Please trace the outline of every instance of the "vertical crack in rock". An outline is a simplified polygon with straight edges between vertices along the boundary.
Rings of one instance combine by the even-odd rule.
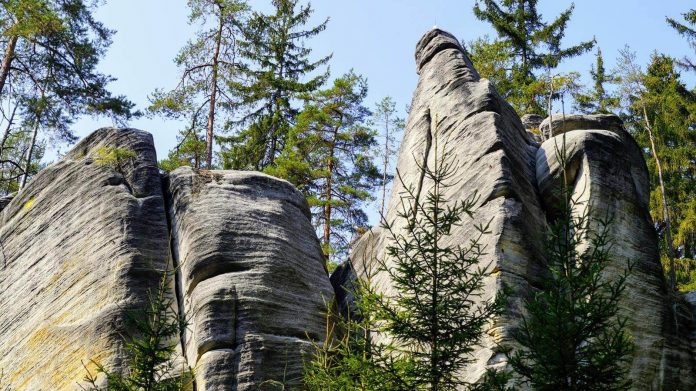
[[[87,368],[95,374],[95,361],[116,372],[124,371],[128,364],[124,351],[124,336],[131,334],[126,321],[129,311],[146,308],[148,288],[156,287],[168,259],[168,237],[162,192],[152,135],[133,129],[102,128],[81,140],[64,158],[40,171],[0,212],[0,241],[3,245],[7,263],[0,273],[0,365],[6,375],[2,378],[16,390],[71,390],[85,378]],[[95,163],[104,148],[121,148],[133,151],[135,155],[123,168],[123,175],[109,162]],[[107,185],[116,177],[126,177],[130,187]]]
[[[425,115],[425,121],[428,125],[425,129],[425,148],[423,152],[420,168],[420,176],[418,180],[418,184],[415,199],[416,202],[420,201],[420,198],[424,183],[430,152],[432,147],[433,135],[432,117],[429,108]],[[418,208],[413,208],[413,218],[415,221],[417,214]],[[437,122],[434,126],[437,127]],[[416,158],[414,155],[414,159]]]
[[[559,163],[553,148],[554,138],[540,146],[528,132],[515,112],[495,91],[487,80],[480,78],[458,41],[449,33],[434,28],[425,34],[416,46],[416,66],[419,77],[397,162],[397,169],[403,182],[394,184],[386,213],[389,222],[397,221],[400,204],[399,195],[408,184],[418,184],[419,195],[422,187],[420,152],[429,149],[430,142],[423,132],[429,130],[434,138],[446,132],[448,137],[443,147],[459,164],[457,184],[447,189],[447,200],[456,201],[467,199],[475,190],[481,195],[472,224],[491,221],[491,233],[482,239],[487,252],[481,264],[490,264],[495,272],[484,283],[483,301],[496,296],[503,284],[511,289],[505,315],[495,320],[472,356],[472,363],[461,372],[461,381],[477,382],[488,368],[506,367],[506,359],[496,348],[496,344],[510,342],[510,334],[520,323],[524,309],[524,299],[537,290],[548,275],[544,254],[543,235],[548,221],[554,219],[554,197],[550,189],[559,182]],[[553,128],[553,137],[566,132],[571,152],[567,168],[571,173],[569,180],[577,195],[593,205],[593,213],[614,213],[617,221],[612,234],[622,241],[614,249],[618,261],[606,270],[609,275],[619,273],[626,258],[637,261],[621,305],[625,314],[629,316],[629,329],[636,345],[636,353],[630,364],[630,376],[636,388],[669,389],[695,389],[694,381],[693,322],[689,322],[688,331],[675,330],[658,255],[656,237],[648,211],[649,196],[647,170],[640,149],[616,116],[566,116],[564,122],[540,123],[540,129]],[[384,260],[390,234],[375,228],[370,235],[365,235],[353,245],[351,255],[352,268],[344,267],[332,282],[338,293],[340,308],[349,309],[351,297],[343,290],[356,278],[363,275],[373,256]],[[452,230],[452,244],[467,242],[474,234],[467,224]],[[382,273],[372,278],[376,288],[388,296],[393,290],[388,274]],[[435,113],[447,123],[424,130],[423,112]],[[688,305],[682,300],[682,313],[689,314]]]
[[[175,298],[177,306],[178,316],[188,322],[189,320],[184,303],[184,297],[182,288],[181,265],[179,259],[179,252],[172,233],[172,218],[170,208],[171,207],[169,197],[164,197],[165,207],[165,213],[167,224],[170,260],[173,268],[173,281]],[[181,330],[179,334],[179,341],[181,353],[185,364],[190,368],[194,368],[189,362],[187,354],[186,335],[185,330]],[[167,194],[169,183],[168,173],[160,176],[163,194]],[[193,390],[197,390],[196,385],[194,380]]]

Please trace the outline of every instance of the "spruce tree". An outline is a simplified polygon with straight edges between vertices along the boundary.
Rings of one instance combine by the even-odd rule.
[[[464,201],[447,199],[447,190],[455,181],[457,164],[443,148],[441,151],[435,138],[433,163],[420,166],[428,191],[418,197],[416,188],[405,184],[397,220],[383,222],[383,226],[389,236],[385,259],[381,260],[379,271],[389,276],[393,293],[378,296],[379,314],[377,318],[383,325],[382,332],[394,340],[396,357],[408,357],[412,363],[409,375],[413,390],[454,390],[466,385],[458,374],[473,359],[471,355],[482,336],[485,326],[501,309],[502,302],[499,297],[494,300],[482,300],[484,280],[493,273],[489,266],[479,263],[486,252],[481,240],[488,232],[488,225],[474,224],[471,220],[477,199],[475,194]],[[464,224],[472,224],[476,234],[466,244],[457,244],[453,239],[455,230]],[[397,177],[404,183],[397,170]]]
[[[299,112],[295,101],[318,90],[328,78],[328,71],[321,72],[321,68],[326,65],[331,56],[322,57],[316,60],[310,59],[311,49],[306,46],[306,41],[325,30],[328,19],[313,27],[306,27],[313,13],[311,5],[300,5],[300,0],[272,0],[275,13],[271,14],[254,13],[250,20],[244,39],[239,43],[244,64],[243,69],[244,80],[230,83],[240,101],[233,106],[244,112],[235,123],[243,129],[234,136],[220,139],[227,144],[223,153],[224,168],[262,170],[267,167],[275,165],[275,160],[284,148],[289,133]]]
[[[696,52],[696,9],[692,9],[687,12],[683,13],[684,23],[668,17],[666,19],[668,24],[678,32],[682,36],[686,38],[691,48]],[[683,60],[678,62],[680,66],[688,70],[696,71],[696,64],[686,56]]]
[[[327,308],[325,340],[313,342],[314,350],[312,357],[306,364],[303,382],[308,391],[338,390],[383,391],[413,391],[413,382],[410,377],[413,361],[408,357],[394,355],[395,346],[389,341],[374,338],[382,328],[378,317],[379,295],[374,292],[375,260],[370,252],[369,257],[362,260],[366,270],[359,277],[346,282],[340,289],[353,298],[348,308],[339,308],[335,301]],[[356,272],[348,261],[343,267],[349,267],[352,274]]]
[[[366,226],[367,218],[362,205],[371,198],[371,191],[381,184],[381,174],[372,160],[377,144],[374,131],[369,128],[366,123],[371,113],[363,103],[367,93],[367,84],[365,79],[352,71],[334,80],[329,88],[314,93],[297,119],[297,123],[291,130],[284,150],[276,160],[276,165],[265,170],[270,174],[287,179],[305,193],[314,212],[316,226],[322,227],[321,239],[325,254],[333,260],[338,255],[344,255],[357,228]]]
[[[604,61],[602,56],[601,49],[597,48],[596,63],[589,72],[593,82],[593,90],[575,95],[576,106],[578,111],[589,114],[595,114],[599,113],[606,114],[618,109],[620,105],[619,98],[611,95],[606,89],[605,85],[617,83],[618,79],[612,73],[607,73],[604,65]]]
[[[180,165],[189,164],[198,169],[204,161],[207,169],[213,168],[213,147],[215,136],[223,131],[232,114],[231,110],[237,98],[228,86],[239,76],[238,43],[245,28],[248,6],[245,0],[188,0],[190,10],[189,23],[199,24],[200,29],[195,38],[184,46],[175,59],[175,63],[182,71],[181,79],[173,90],[166,92],[157,89],[151,98],[150,111],[170,118],[186,120],[189,125],[179,134],[179,144],[171,153],[164,165],[168,170]],[[201,139],[205,144],[204,160],[201,158],[200,147]]]
[[[561,42],[565,34],[565,30],[574,9],[573,4],[550,23],[544,22],[537,10],[537,0],[478,0],[474,7],[474,14],[480,20],[490,23],[497,32],[500,40],[510,51],[512,66],[507,76],[510,81],[509,95],[505,97],[520,114],[545,114],[544,104],[546,92],[542,81],[540,84],[539,71],[552,72],[563,60],[583,54],[594,46],[594,40],[584,42],[568,47],[562,47]]]
[[[561,391],[610,390],[628,390],[632,384],[627,378],[627,361],[632,350],[632,344],[626,329],[627,318],[619,313],[619,301],[624,292],[630,264],[623,274],[609,278],[605,273],[607,266],[614,261],[611,250],[613,240],[609,235],[611,218],[601,219],[593,216],[591,205],[585,205],[572,198],[565,172],[558,196],[559,202],[547,232],[545,257],[550,275],[543,279],[541,289],[525,302],[526,312],[519,327],[512,335],[519,348],[508,355],[509,363],[525,384],[536,390]],[[561,167],[565,165],[565,137],[559,151]]]
[[[133,333],[126,340],[124,349],[127,357],[128,367],[121,373],[111,371],[100,363],[94,363],[97,368],[95,374],[88,371],[84,379],[84,390],[93,391],[105,390],[114,391],[182,391],[191,389],[193,382],[193,373],[190,369],[178,367],[176,363],[176,348],[180,341],[180,336],[187,324],[185,319],[177,313],[171,291],[171,281],[173,274],[165,270],[156,289],[148,291],[148,301],[143,308],[134,310],[128,313],[127,321]],[[106,384],[104,388],[97,384],[103,378]]]

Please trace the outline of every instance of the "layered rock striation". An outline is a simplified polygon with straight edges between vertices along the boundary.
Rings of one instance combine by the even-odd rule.
[[[554,209],[559,203],[554,191],[561,183],[564,171],[575,198],[594,217],[612,217],[611,234],[615,241],[612,251],[613,262],[606,270],[607,277],[623,273],[629,263],[633,266],[621,304],[635,348],[630,364],[630,376],[636,389],[691,389],[695,387],[692,313],[686,301],[668,294],[660,264],[656,234],[648,210],[649,184],[647,170],[640,148],[625,130],[619,118],[612,115],[556,115],[541,122],[540,118],[525,116],[524,124],[514,111],[496,92],[488,80],[480,77],[455,37],[436,28],[423,36],[416,46],[416,67],[419,78],[398,159],[397,169],[404,183],[395,182],[386,216],[390,222],[396,220],[404,185],[427,190],[418,165],[433,164],[434,152],[448,153],[457,166],[457,179],[445,196],[451,201],[468,199],[476,191],[478,199],[474,222],[491,222],[491,233],[483,238],[487,254],[481,262],[494,272],[485,284],[483,299],[495,297],[506,284],[511,290],[505,314],[490,324],[481,345],[473,354],[473,362],[461,375],[465,381],[476,382],[487,368],[505,366],[505,357],[495,349],[496,343],[509,341],[510,334],[521,322],[524,299],[541,287],[540,281],[547,276],[543,250],[543,234],[549,221],[555,218]],[[354,278],[363,278],[374,269],[375,259],[387,260],[385,250],[391,235],[376,228],[357,242],[351,255],[352,268],[343,267],[340,278],[331,278],[338,292]],[[476,234],[468,220],[451,235],[452,244],[466,245]],[[387,274],[378,274],[371,278],[386,295],[391,291]],[[567,158],[561,159],[558,154],[564,144]],[[350,301],[350,294],[337,295]],[[341,303],[341,308],[350,308],[348,303]]]
[[[311,339],[323,339],[325,304],[333,295],[305,198],[287,182],[258,173],[180,169],[161,180],[151,134],[139,130],[106,128],[93,132],[57,163],[43,170],[2,209],[0,224],[0,305],[0,367],[3,371],[2,384],[20,390],[79,390],[78,383],[99,363],[116,372],[125,371],[129,363],[124,352],[124,338],[132,333],[127,317],[148,305],[148,292],[157,288],[165,271],[178,270],[170,293],[189,324],[178,348],[196,375],[196,390],[243,390],[272,389],[282,382],[288,386],[297,384]]]
[[[304,196],[287,182],[260,173],[228,171],[195,171],[187,166],[171,172],[166,183],[168,208],[171,224],[173,256],[180,269],[180,296],[183,300],[183,312],[189,316],[190,324],[185,336],[185,349],[189,364],[196,368],[197,387],[201,390],[256,390],[268,383],[266,389],[278,389],[268,381],[284,380],[286,387],[297,386],[303,371],[303,353],[310,352],[310,340],[324,340],[326,304],[331,301],[333,294],[326,272],[322,252],[311,222],[309,208]]]

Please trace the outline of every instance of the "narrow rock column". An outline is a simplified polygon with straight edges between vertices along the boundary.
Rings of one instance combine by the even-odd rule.
[[[179,266],[185,314],[190,324],[185,336],[186,352],[189,364],[195,368],[198,390],[276,390],[271,381],[284,383],[287,387],[299,385],[303,371],[303,359],[312,347],[308,339],[323,340],[326,306],[333,294],[325,268],[320,246],[310,219],[309,209],[304,196],[287,182],[260,173],[228,171],[195,171],[185,166],[172,172],[168,179],[168,204],[175,261]]]

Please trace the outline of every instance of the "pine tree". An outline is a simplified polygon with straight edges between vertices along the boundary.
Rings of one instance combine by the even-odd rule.
[[[199,150],[200,139],[205,140],[205,167],[210,169],[213,165],[213,147],[215,136],[224,130],[227,122],[231,120],[231,110],[234,105],[236,96],[229,86],[239,75],[238,42],[245,28],[248,6],[245,0],[189,0],[188,4],[190,9],[189,24],[200,24],[200,29],[195,38],[182,48],[175,60],[176,65],[183,70],[179,83],[173,90],[166,92],[159,90],[152,95],[149,111],[171,118],[188,120],[189,125],[179,136],[179,145],[170,154],[165,166],[171,169],[182,164],[193,164],[193,168],[200,168],[202,161]]]
[[[107,114],[120,123],[140,113],[132,111],[134,105],[122,96],[113,97],[106,87],[114,78],[97,72],[97,66],[110,42],[113,32],[94,19],[95,3],[87,3],[82,0],[16,0],[3,2],[0,13],[2,36],[6,38],[2,63],[0,67],[0,96],[4,107],[13,107],[12,113],[3,117],[6,127],[3,139],[7,139],[10,134],[29,129],[30,138],[27,149],[21,160],[9,164],[22,167],[22,176],[19,182],[20,187],[26,183],[34,166],[35,152],[41,130],[54,142],[74,142],[76,138],[70,127],[78,116],[85,114]]]
[[[555,69],[563,60],[578,56],[594,47],[594,40],[584,42],[562,49],[561,42],[565,34],[565,30],[574,9],[573,4],[550,23],[544,22],[537,10],[537,0],[478,0],[474,7],[474,14],[480,20],[490,23],[498,33],[499,38],[510,51],[510,56],[513,60],[508,75],[511,85],[508,90],[509,95],[505,97],[520,114],[530,113],[544,115],[545,92],[543,83],[539,79],[539,71],[549,72]]]
[[[371,199],[371,191],[380,184],[381,175],[372,160],[377,145],[374,132],[365,124],[371,113],[363,104],[368,91],[365,78],[350,72],[334,80],[330,88],[312,94],[310,101],[298,117],[296,126],[292,129],[282,154],[276,159],[276,166],[266,169],[269,174],[287,179],[307,195],[310,205],[315,211],[315,223],[322,228],[322,244],[326,255],[332,258],[344,254],[356,229],[365,225],[368,218],[362,208],[364,202]]]
[[[626,329],[626,317],[619,314],[619,301],[624,291],[630,265],[626,269],[625,273],[613,278],[605,276],[604,270],[613,260],[611,252],[612,240],[609,236],[610,219],[599,219],[592,216],[591,205],[585,205],[572,198],[564,176],[563,185],[559,192],[559,202],[555,219],[550,222],[546,242],[546,260],[550,274],[543,282],[543,286],[528,299],[525,306],[526,312],[519,327],[512,335],[519,348],[513,353],[508,353],[509,364],[528,386],[535,390],[561,391],[610,390],[628,390],[632,384],[627,378],[627,361],[632,350],[632,344]],[[560,146],[561,166],[565,165],[565,146]],[[585,212],[577,213],[578,208]]]
[[[596,63],[589,72],[593,81],[593,90],[585,93],[579,93],[574,96],[576,103],[577,110],[587,114],[610,113],[614,110],[618,109],[620,105],[619,98],[611,95],[605,88],[605,84],[613,84],[619,81],[612,73],[607,74],[604,65],[604,61],[602,56],[601,49],[597,48]]]
[[[676,290],[677,282],[675,262],[677,258],[693,259],[696,255],[696,184],[694,174],[696,155],[696,143],[693,132],[696,121],[696,96],[686,88],[675,68],[675,60],[663,55],[653,55],[647,71],[643,72],[635,62],[635,55],[627,50],[623,50],[619,68],[622,73],[622,92],[627,109],[624,116],[630,131],[645,151],[651,182],[650,210],[662,240],[662,251],[667,260],[671,287]]]
[[[243,67],[244,81],[230,83],[240,101],[234,106],[246,111],[237,122],[244,129],[233,137],[221,138],[227,145],[223,153],[224,168],[262,170],[267,167],[275,165],[275,160],[284,148],[289,133],[299,112],[294,101],[319,89],[328,77],[328,71],[309,77],[328,63],[331,56],[323,57],[315,61],[310,60],[311,49],[304,45],[307,40],[325,30],[328,19],[316,26],[305,28],[314,11],[309,4],[305,6],[299,5],[299,0],[272,0],[275,13],[268,15],[256,13],[251,17],[244,40],[240,42],[241,54],[245,62]]]
[[[398,220],[382,223],[391,239],[386,249],[387,258],[381,261],[379,271],[389,276],[394,294],[378,296],[379,308],[378,320],[384,324],[382,331],[395,340],[397,357],[407,357],[413,362],[410,376],[413,390],[454,390],[466,385],[457,374],[473,359],[470,355],[483,334],[483,328],[501,309],[501,299],[485,300],[481,298],[484,281],[492,272],[487,265],[479,264],[485,250],[481,238],[489,232],[487,225],[474,225],[476,235],[466,245],[452,244],[451,238],[456,228],[464,224],[474,224],[465,220],[472,217],[477,195],[464,200],[449,200],[444,193],[455,179],[457,162],[450,159],[448,152],[440,151],[435,138],[433,166],[420,166],[429,190],[419,198],[414,187],[405,185]]]
[[[404,129],[405,125],[404,119],[397,116],[396,104],[392,98],[387,96],[377,103],[373,116],[373,122],[380,130],[380,136],[383,140],[382,150],[380,154],[382,159],[382,190],[380,208],[380,215],[384,216],[385,208],[387,184],[392,180],[392,175],[389,174],[391,162],[397,152],[396,135]]]
[[[696,9],[692,9],[682,14],[684,18],[685,22],[683,23],[668,17],[666,19],[668,24],[673,28],[681,35],[687,39],[691,48],[696,52]],[[688,70],[696,71],[696,64],[689,58],[685,57],[682,61],[678,62],[680,66]]]

